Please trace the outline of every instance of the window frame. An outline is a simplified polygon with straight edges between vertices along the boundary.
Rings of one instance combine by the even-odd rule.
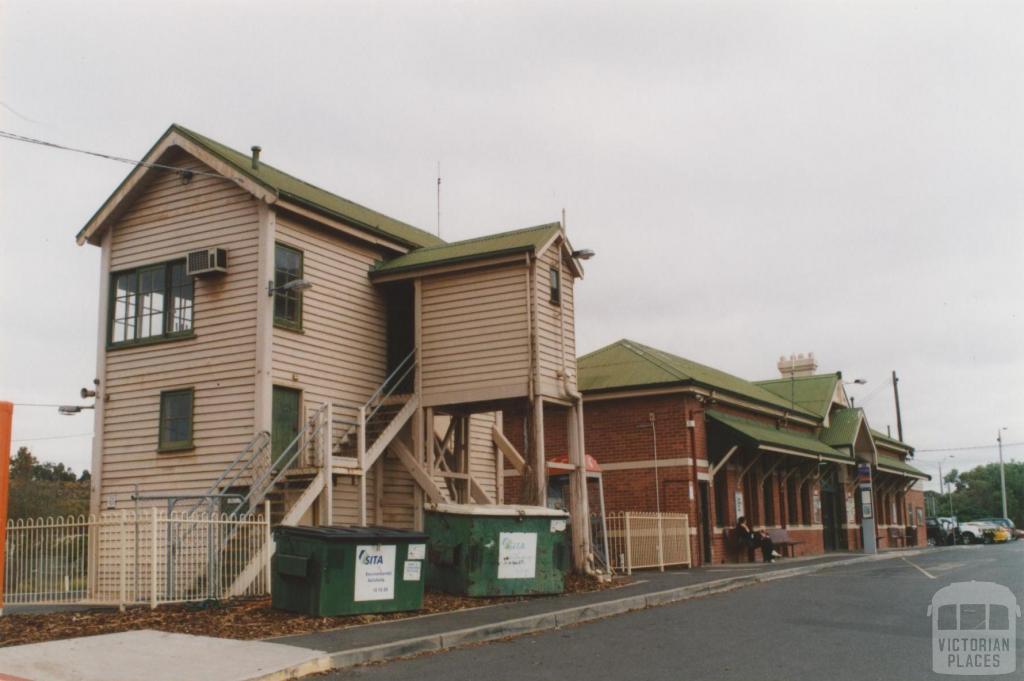
[[[169,260],[141,265],[131,268],[110,272],[109,277],[109,289],[107,319],[107,349],[113,349],[158,343],[195,337],[195,279],[187,274],[187,267],[185,258],[175,258]],[[141,337],[143,314],[141,284],[141,274],[158,269],[162,272],[162,285],[159,290],[163,296],[163,308],[160,314],[160,333]],[[173,300],[174,285],[173,272],[176,265],[185,268],[185,277],[191,281],[191,298],[192,302],[189,329],[180,331],[169,331],[171,321],[174,315]],[[118,294],[117,282],[121,278],[130,275],[133,279],[134,310],[130,318],[134,321],[133,338],[121,340],[114,339]]]
[[[303,291],[275,291],[273,297],[273,326],[279,328],[299,332],[303,332]],[[274,271],[273,286],[278,287],[288,282],[278,283],[277,258],[278,249],[282,249],[296,254],[299,258],[297,279],[302,279],[304,275],[304,251],[294,246],[275,240],[274,249]],[[278,295],[283,297],[294,294],[296,306],[295,320],[291,320],[284,317],[279,317],[277,311]]]
[[[160,399],[158,429],[158,452],[181,452],[194,450],[194,443],[195,391],[194,387],[164,390],[160,392]],[[165,411],[170,397],[185,394],[189,395],[188,440],[166,442],[164,438],[165,424]]]
[[[551,266],[549,272],[549,282],[550,302],[554,305],[561,305],[562,279],[560,266]]]

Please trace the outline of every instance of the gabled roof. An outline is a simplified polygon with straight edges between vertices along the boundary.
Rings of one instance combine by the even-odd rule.
[[[877,468],[884,471],[899,473],[912,477],[931,480],[931,476],[908,464],[896,457],[883,454],[879,454],[877,458]]]
[[[403,272],[473,260],[522,253],[537,253],[561,232],[561,224],[556,222],[533,227],[504,232],[466,240],[420,248],[376,265],[371,272],[371,276],[378,276]]]
[[[799,452],[846,463],[854,461],[852,455],[840,452],[821,442],[812,435],[786,429],[774,428],[766,424],[713,410],[707,410],[706,415],[713,421],[726,427],[755,447],[765,445]]]
[[[582,392],[660,386],[693,384],[731,394],[784,410],[790,410],[810,416],[815,414],[798,405],[794,410],[786,400],[750,382],[727,373],[627,339],[622,340],[578,358],[578,385]]]
[[[912,446],[898,440],[876,430],[872,429],[871,432],[872,437],[878,445],[912,454],[914,450]]]
[[[863,419],[863,410],[859,408],[846,408],[833,411],[830,416],[829,426],[823,430],[820,437],[821,441],[831,446],[843,446],[854,447]]]
[[[355,226],[399,242],[408,247],[432,246],[445,243],[436,236],[418,228],[370,209],[301,180],[261,161],[258,169],[253,169],[250,156],[177,124],[172,124],[146,156],[150,156],[170,134],[178,134],[229,166],[235,171],[282,198],[305,206],[313,210],[339,219]],[[120,190],[136,172],[143,170],[141,165],[132,172],[97,212],[97,216],[119,194]],[[79,241],[95,220],[95,215],[77,235]],[[150,162],[157,160],[146,158]]]
[[[833,373],[799,377],[757,381],[756,385],[782,398],[788,403],[793,403],[797,406],[809,411],[824,419],[828,413],[833,401],[837,382],[841,380],[841,374]]]

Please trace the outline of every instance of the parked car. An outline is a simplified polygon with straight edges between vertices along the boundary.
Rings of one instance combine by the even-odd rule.
[[[945,546],[955,544],[956,536],[955,530],[956,526],[952,519],[948,518],[941,518],[931,517],[926,519],[926,532],[928,545],[933,546]]]
[[[987,522],[979,521],[972,521],[970,522],[963,522],[958,525],[958,531],[960,542],[965,544],[984,543],[994,543],[997,539],[997,535],[1001,530],[1002,541],[1008,541],[1008,534],[1002,526]]]
[[[1008,518],[993,518],[980,519],[981,522],[986,522],[1001,526],[1007,530],[1011,539],[1015,540],[1018,539],[1024,535],[1024,530],[1018,530],[1012,520]]]

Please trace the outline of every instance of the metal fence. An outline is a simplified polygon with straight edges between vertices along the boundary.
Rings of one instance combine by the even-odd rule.
[[[606,516],[609,559],[612,568],[631,574],[633,569],[652,568],[656,567],[663,570],[666,566],[691,565],[690,532],[687,514],[636,512],[616,512]]]
[[[240,516],[215,514],[171,513],[153,507],[136,513],[125,511],[89,516],[9,521],[5,546],[4,594],[7,604],[56,604],[65,603],[126,604],[144,603],[154,607],[161,603],[220,599],[231,595],[252,596],[270,593],[269,560],[271,544],[269,514]]]

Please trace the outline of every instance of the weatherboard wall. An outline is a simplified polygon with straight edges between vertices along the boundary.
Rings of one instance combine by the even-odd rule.
[[[563,371],[568,377],[568,383],[574,392],[576,387],[576,364],[574,310],[574,282],[573,271],[565,258],[560,237],[538,257],[534,275],[537,305],[536,312],[537,355],[540,371],[540,392],[545,395],[564,396],[565,392],[562,379]],[[552,302],[550,287],[550,275],[552,268],[560,272],[561,292],[559,304]]]
[[[255,324],[258,220],[256,199],[230,182],[197,173],[186,184],[178,174],[155,173],[113,224],[110,258],[112,272],[184,257],[188,251],[209,247],[227,248],[229,273],[195,279],[193,338],[107,350],[105,376],[100,391],[105,404],[103,423],[102,478],[99,491],[104,508],[111,496],[124,508],[136,486],[142,494],[178,494],[204,492],[254,434]],[[158,452],[160,391],[182,388],[194,388],[194,449],[180,452]],[[210,169],[178,150],[164,157],[164,163],[210,173]]]
[[[527,396],[530,365],[530,345],[527,296],[527,270],[525,262],[424,277],[422,283],[420,318],[421,322],[421,363],[423,404],[429,406]]]

